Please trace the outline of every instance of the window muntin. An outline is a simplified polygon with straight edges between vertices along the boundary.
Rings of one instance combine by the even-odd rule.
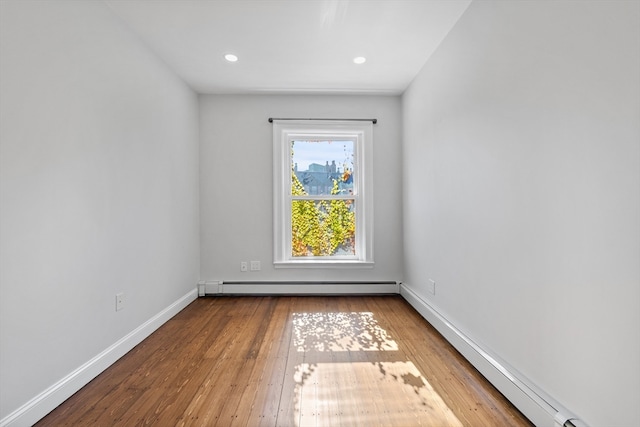
[[[372,265],[372,210],[371,185],[371,123],[318,122],[280,122],[274,121],[274,263],[276,267]]]

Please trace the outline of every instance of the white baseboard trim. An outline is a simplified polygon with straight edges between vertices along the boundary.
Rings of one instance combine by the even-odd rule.
[[[0,421],[0,427],[24,427],[31,426],[58,406],[124,355],[198,297],[197,288],[186,294],[118,341],[59,381],[42,392]]]
[[[407,302],[411,305],[455,347],[463,356],[517,408],[532,422],[537,426],[543,427],[554,426],[563,426],[569,421],[575,425],[585,426],[585,424],[515,369],[479,345],[450,322],[431,305],[417,294],[406,284],[400,284],[400,293]]]
[[[224,294],[251,295],[323,295],[368,294],[395,294],[399,293],[399,282],[393,282],[278,282],[236,282],[208,281],[199,283],[200,295],[220,295]]]

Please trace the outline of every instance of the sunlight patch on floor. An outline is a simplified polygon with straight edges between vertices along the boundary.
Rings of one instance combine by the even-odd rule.
[[[389,337],[386,331],[378,325],[372,312],[332,312],[328,313],[293,313],[294,337],[294,345],[299,352],[310,351],[390,351],[398,350],[398,344]]]
[[[447,426],[456,427],[462,424],[411,361],[404,362],[376,362],[299,364],[296,368],[294,378],[296,385],[295,395],[296,403],[294,419],[298,427],[322,425],[362,425],[435,426],[440,427]]]

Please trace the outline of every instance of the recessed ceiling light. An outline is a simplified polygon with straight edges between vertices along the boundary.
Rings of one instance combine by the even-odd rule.
[[[231,62],[235,62],[238,61],[238,57],[236,55],[232,54],[225,54],[224,57],[227,61]]]
[[[361,57],[355,57],[353,60],[354,63],[357,64],[362,64],[366,62],[366,59],[367,58],[359,56]]]

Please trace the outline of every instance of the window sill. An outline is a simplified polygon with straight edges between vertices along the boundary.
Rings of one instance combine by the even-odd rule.
[[[374,268],[374,261],[346,260],[297,260],[295,261],[280,261],[274,262],[274,268],[278,269],[299,268],[318,268],[322,269],[327,268]]]

